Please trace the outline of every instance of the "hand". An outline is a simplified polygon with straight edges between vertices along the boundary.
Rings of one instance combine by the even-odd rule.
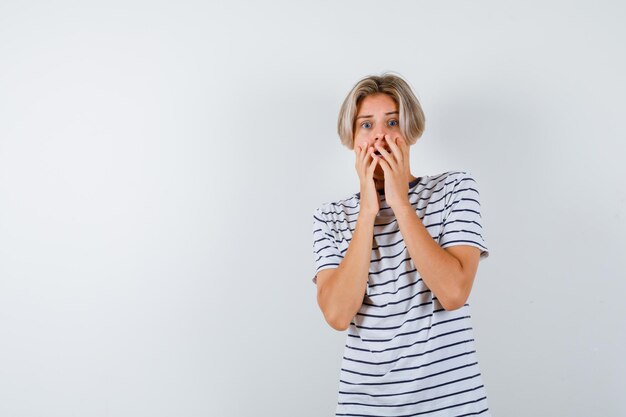
[[[402,136],[397,136],[392,139],[390,135],[385,135],[384,139],[388,144],[392,153],[387,152],[382,144],[378,143],[375,144],[377,150],[381,153],[382,157],[377,158],[384,172],[384,179],[385,197],[388,204],[394,211],[398,208],[410,204],[408,197],[408,191],[409,189],[407,180],[410,176],[409,157],[409,146]]]
[[[374,148],[370,146],[367,150],[360,147],[355,147],[354,151],[356,159],[355,166],[360,182],[360,213],[376,216],[380,208],[378,192],[376,191],[373,174],[377,164],[377,158],[374,157]]]

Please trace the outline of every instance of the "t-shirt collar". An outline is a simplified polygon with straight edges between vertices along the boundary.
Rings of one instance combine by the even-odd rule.
[[[409,189],[410,189],[417,185],[419,182],[421,178],[422,177],[417,177],[417,178],[410,182],[409,185]],[[378,192],[378,193],[382,195],[384,195],[384,188],[376,191]],[[358,192],[354,195],[359,199],[360,199],[360,192]]]

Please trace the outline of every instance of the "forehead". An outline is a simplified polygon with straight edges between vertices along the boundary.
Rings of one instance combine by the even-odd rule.
[[[369,95],[364,98],[359,104],[358,109],[358,114],[370,114],[380,112],[387,112],[391,111],[398,110],[397,104],[391,96],[381,93]]]

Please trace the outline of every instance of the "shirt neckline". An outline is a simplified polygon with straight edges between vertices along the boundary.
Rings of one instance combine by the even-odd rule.
[[[409,183],[409,191],[419,183],[422,178],[423,177],[417,177],[417,178]],[[384,196],[384,188],[376,191],[379,193],[379,194]],[[360,192],[357,192],[355,195],[357,199],[360,199]]]

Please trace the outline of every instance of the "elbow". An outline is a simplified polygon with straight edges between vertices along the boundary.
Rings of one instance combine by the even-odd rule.
[[[345,309],[338,308],[337,303],[334,303],[328,300],[327,295],[327,289],[325,285],[324,287],[318,287],[317,301],[325,320],[330,327],[338,331],[344,331],[349,328],[352,318],[347,318]]]
[[[327,319],[328,324],[335,330],[340,331],[344,331],[348,329],[350,324],[350,322],[345,320],[339,320],[337,319],[333,320],[329,320]]]
[[[329,326],[335,330],[339,331],[343,331],[347,330],[350,324],[351,319],[346,319],[344,315],[340,314],[340,311],[327,310],[323,310],[325,319]]]
[[[332,313],[324,311],[324,317],[329,326],[335,330],[339,331],[343,331],[347,330],[350,324],[350,320],[346,320],[337,314],[333,314]]]
[[[465,305],[469,297],[472,286],[472,280],[464,277],[459,278],[455,284],[450,286],[442,295],[442,297],[436,297],[439,299],[440,303],[445,310],[450,311],[457,310]]]
[[[453,301],[449,300],[444,303],[441,299],[440,302],[443,308],[447,311],[453,311],[458,309],[464,306],[466,302]]]
[[[443,298],[438,298],[442,306],[445,310],[450,311],[456,310],[462,307],[466,304],[469,294],[464,291],[459,290],[454,294],[450,294]]]

